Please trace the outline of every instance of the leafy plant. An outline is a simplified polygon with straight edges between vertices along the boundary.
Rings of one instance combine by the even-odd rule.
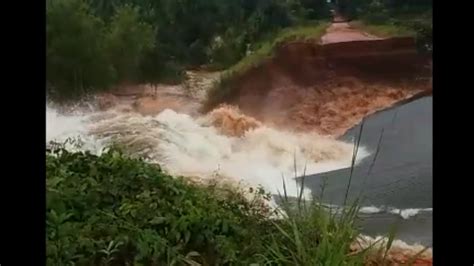
[[[215,263],[230,263],[243,258],[250,260],[255,250],[247,248],[261,241],[255,232],[265,232],[270,212],[262,202],[268,197],[262,190],[255,190],[250,200],[239,190],[227,188],[219,183],[203,185],[192,184],[181,178],[173,178],[162,171],[159,167],[148,164],[141,160],[130,159],[116,150],[111,149],[98,156],[85,152],[71,153],[63,149],[52,149],[47,156],[48,265],[65,265],[72,262],[77,264],[98,265],[102,263],[168,264],[173,260],[195,260],[200,263],[215,265]]]
[[[113,240],[111,241],[110,241],[107,247],[103,249],[102,249],[98,252],[101,253],[105,255],[105,256],[106,257],[102,258],[104,266],[105,265],[110,265],[111,263],[115,258],[114,254],[119,252],[119,247],[124,244],[121,242],[114,242]]]
[[[354,228],[354,221],[357,210],[356,206],[349,208],[340,215],[329,211],[315,201],[308,204],[301,196],[295,203],[290,200],[283,201],[282,209],[271,210],[266,202],[271,198],[262,188],[244,188],[214,180],[199,184],[193,183],[181,177],[173,177],[163,172],[161,168],[138,159],[130,159],[113,147],[98,156],[85,152],[69,152],[57,146],[47,152],[47,265],[113,265],[117,264],[146,265],[246,265],[254,263],[268,263],[282,265],[342,265],[356,265],[360,258],[356,256],[347,256],[349,246],[357,232]],[[275,211],[287,218],[274,218]]]

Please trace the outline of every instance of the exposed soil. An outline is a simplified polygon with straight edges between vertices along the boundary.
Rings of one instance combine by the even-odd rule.
[[[235,93],[226,99],[227,103],[236,105],[246,114],[254,117],[266,124],[273,124],[273,126],[292,130],[311,131],[324,135],[339,136],[358,123],[365,116],[425,91],[431,91],[429,58],[418,54],[413,38],[402,38],[384,39],[369,35],[351,28],[348,23],[338,23],[332,25],[319,43],[309,42],[296,42],[280,47],[273,58],[235,78],[232,83],[232,89]]]
[[[334,23],[329,26],[325,35],[321,39],[322,44],[334,43],[341,42],[358,41],[369,40],[377,40],[383,39],[358,30],[351,27],[348,22],[340,22],[338,23]]]
[[[300,131],[315,131],[320,134],[326,135],[339,136],[345,133],[347,129],[351,128],[360,121],[363,117],[376,111],[392,105],[403,99],[407,99],[420,90],[415,87],[393,87],[383,83],[367,84],[353,78],[339,78],[337,82],[327,81],[316,86],[301,88],[294,85],[283,86],[275,89],[268,93],[266,101],[268,103],[260,114],[264,117],[263,120],[270,121],[277,126],[294,129]]]

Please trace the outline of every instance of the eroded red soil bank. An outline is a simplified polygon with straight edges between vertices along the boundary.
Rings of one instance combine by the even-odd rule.
[[[339,136],[358,123],[364,116],[385,108],[421,92],[431,91],[431,71],[429,66],[430,58],[417,54],[413,38],[396,38],[394,39],[380,39],[337,43],[319,44],[312,42],[289,43],[279,48],[273,58],[237,77],[231,83],[233,93],[224,102],[237,105],[244,113],[266,123],[282,128],[314,132],[327,135]]]

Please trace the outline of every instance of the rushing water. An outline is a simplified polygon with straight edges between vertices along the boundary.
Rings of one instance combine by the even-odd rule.
[[[285,177],[288,196],[296,196],[299,190],[294,179],[296,162],[297,175],[307,174],[305,181],[307,197],[318,193],[325,177],[326,181],[324,199],[327,204],[342,205],[349,178],[354,136],[358,135],[360,126],[354,128],[338,141],[315,135],[285,132],[262,126],[249,130],[242,138],[222,134],[222,128],[213,124],[215,117],[194,117],[167,109],[155,116],[145,116],[118,108],[103,112],[99,111],[62,115],[55,108],[47,107],[47,141],[63,141],[70,137],[80,137],[84,145],[80,148],[98,153],[110,143],[120,144],[132,155],[141,156],[152,162],[158,162],[171,174],[208,178],[215,177],[216,172],[222,177],[252,186],[262,186],[273,195],[283,191],[281,176]],[[432,176],[432,125],[431,96],[402,106],[372,115],[364,123],[358,158],[351,182],[349,199],[364,195],[362,212],[364,232],[371,235],[380,235],[387,232],[391,224],[398,224],[397,237],[409,243],[416,242],[431,246]],[[225,128],[232,128],[232,122],[242,124],[242,115],[235,121],[227,119]],[[231,114],[235,109],[228,109]]]
[[[426,97],[407,104],[372,115],[365,120],[362,131],[361,144],[369,149],[370,155],[354,168],[349,194],[349,199],[353,199],[362,194],[366,208],[362,208],[363,226],[366,233],[374,235],[386,233],[391,225],[397,225],[397,237],[409,243],[419,242],[425,245],[432,245],[432,97]],[[306,178],[305,184],[315,192],[326,180],[324,200],[329,203],[338,205],[343,202],[349,180],[350,172],[349,168],[311,176]],[[360,125],[348,132],[342,139],[347,141],[360,134]]]
[[[343,141],[326,138],[310,134],[296,134],[277,130],[263,126],[251,130],[241,137],[223,135],[219,129],[213,126],[211,117],[193,117],[167,109],[155,116],[144,116],[134,112],[124,112],[117,109],[104,112],[94,112],[66,116],[58,114],[55,109],[47,108],[47,141],[55,140],[60,142],[69,137],[79,136],[84,143],[83,148],[98,153],[108,144],[113,143],[121,145],[130,154],[146,158],[150,161],[159,163],[172,174],[207,178],[215,176],[216,172],[224,178],[252,186],[263,186],[265,190],[274,194],[283,193],[282,177],[284,176],[288,195],[296,196],[299,190],[293,178],[296,170],[297,174],[315,174],[348,167],[351,163],[352,145]],[[306,189],[308,199],[311,195],[311,191]],[[360,158],[368,155],[363,150]],[[236,123],[240,123],[243,118],[240,117]],[[228,112],[235,112],[233,108]]]

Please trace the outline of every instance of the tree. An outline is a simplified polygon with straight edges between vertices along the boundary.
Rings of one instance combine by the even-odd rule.
[[[69,94],[76,95],[83,93],[95,88],[104,87],[110,83],[112,79],[112,74],[110,66],[105,59],[103,45],[103,33],[104,25],[101,19],[91,14],[89,7],[83,0],[49,0],[47,4],[47,80],[56,90],[59,93],[67,91]]]
[[[80,94],[94,89],[107,88],[118,83],[137,82],[179,81],[183,76],[183,69],[203,65],[211,64],[216,67],[228,67],[239,61],[250,48],[273,35],[279,29],[297,24],[309,19],[320,19],[325,17],[327,6],[326,0],[139,0],[47,0],[47,48],[47,84],[63,94]]]
[[[111,63],[116,73],[119,81],[132,81],[138,78],[137,73],[140,63],[143,59],[144,55],[152,50],[154,46],[154,29],[149,25],[140,21],[138,9],[127,5],[118,9],[112,18],[106,36],[105,41],[107,56]]]

